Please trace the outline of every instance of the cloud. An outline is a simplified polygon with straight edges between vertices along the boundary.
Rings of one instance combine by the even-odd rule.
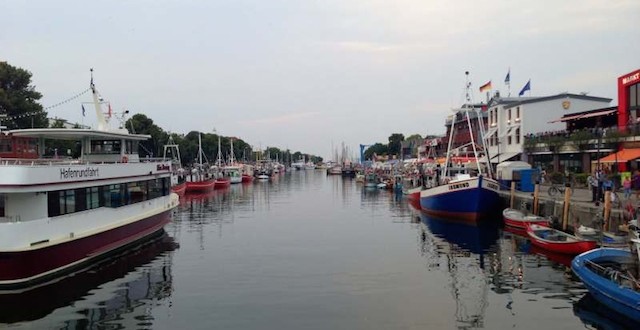
[[[320,112],[315,111],[313,112],[291,113],[273,117],[258,119],[246,121],[241,122],[241,124],[250,125],[277,124],[292,124],[300,122],[309,118],[314,117],[320,114]]]

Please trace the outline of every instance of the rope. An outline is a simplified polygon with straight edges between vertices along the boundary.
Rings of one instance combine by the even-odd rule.
[[[62,101],[49,106],[45,107],[41,110],[34,111],[20,114],[21,115],[9,116],[3,119],[4,120],[13,120],[28,117],[34,116],[42,113],[45,111],[52,109],[70,102],[76,99],[85,94],[92,89],[89,88],[69,98]]]

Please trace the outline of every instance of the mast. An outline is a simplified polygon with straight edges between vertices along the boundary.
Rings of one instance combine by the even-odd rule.
[[[218,147],[217,158],[216,165],[220,167],[222,166],[222,161],[221,144],[221,139],[219,134],[218,136]]]
[[[230,165],[234,165],[235,161],[234,152],[233,142],[233,138],[230,138],[230,144],[231,148],[230,157],[229,163],[230,161]]]
[[[467,120],[467,124],[468,126],[471,143],[474,154],[474,158],[476,159],[476,164],[479,175],[482,174],[480,164],[478,161],[478,157],[477,150],[474,137],[469,113],[469,107],[474,105],[470,102],[472,102],[470,92],[470,88],[471,84],[469,81],[469,72],[467,71],[465,72],[466,78],[466,83],[465,87],[466,89],[466,106],[464,107]]]
[[[202,153],[203,153],[201,145],[201,134],[199,131],[198,140],[199,144],[197,145],[199,146],[198,153],[198,161],[201,168],[202,166]]]
[[[108,131],[108,123],[102,111],[101,106],[101,100],[98,93],[93,81],[93,68],[90,69],[91,75],[90,86],[92,93],[93,100],[94,106],[96,113],[97,122],[98,126],[97,125],[97,130],[104,131]]]

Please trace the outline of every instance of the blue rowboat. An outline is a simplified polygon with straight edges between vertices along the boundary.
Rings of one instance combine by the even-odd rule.
[[[637,273],[635,280],[626,273],[636,266],[634,262],[635,255],[628,251],[609,248],[600,248],[583,253],[577,256],[572,262],[572,270],[582,281],[593,297],[602,304],[632,320],[640,323],[640,292],[638,286]]]

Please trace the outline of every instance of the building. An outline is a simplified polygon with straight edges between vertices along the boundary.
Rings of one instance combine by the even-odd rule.
[[[566,131],[566,123],[556,120],[564,115],[578,114],[585,111],[607,107],[612,100],[609,98],[597,97],[580,94],[563,93],[555,95],[539,97],[510,97],[504,98],[497,93],[488,103],[488,127],[486,135],[489,155],[493,164],[509,160],[522,160],[533,164],[538,163],[563,163],[564,160],[574,162],[574,157],[569,153],[565,154],[554,152],[554,150],[539,151],[532,155],[536,159],[528,159],[529,154],[524,153],[525,136],[531,136]]]
[[[464,108],[452,115],[448,116],[445,122],[446,130],[446,139],[443,140],[445,153],[449,142],[448,140],[451,133],[452,125],[452,121],[454,121],[454,128],[453,135],[451,139],[451,150],[453,150],[453,155],[458,156],[473,156],[473,147],[472,143],[475,144],[476,150],[481,153],[484,152],[481,132],[487,130],[487,106],[481,103],[479,104],[474,104],[467,110],[463,109],[469,105],[463,105]],[[479,123],[482,123],[482,131]],[[469,123],[471,126],[469,130]],[[469,117],[467,119],[467,113]]]

